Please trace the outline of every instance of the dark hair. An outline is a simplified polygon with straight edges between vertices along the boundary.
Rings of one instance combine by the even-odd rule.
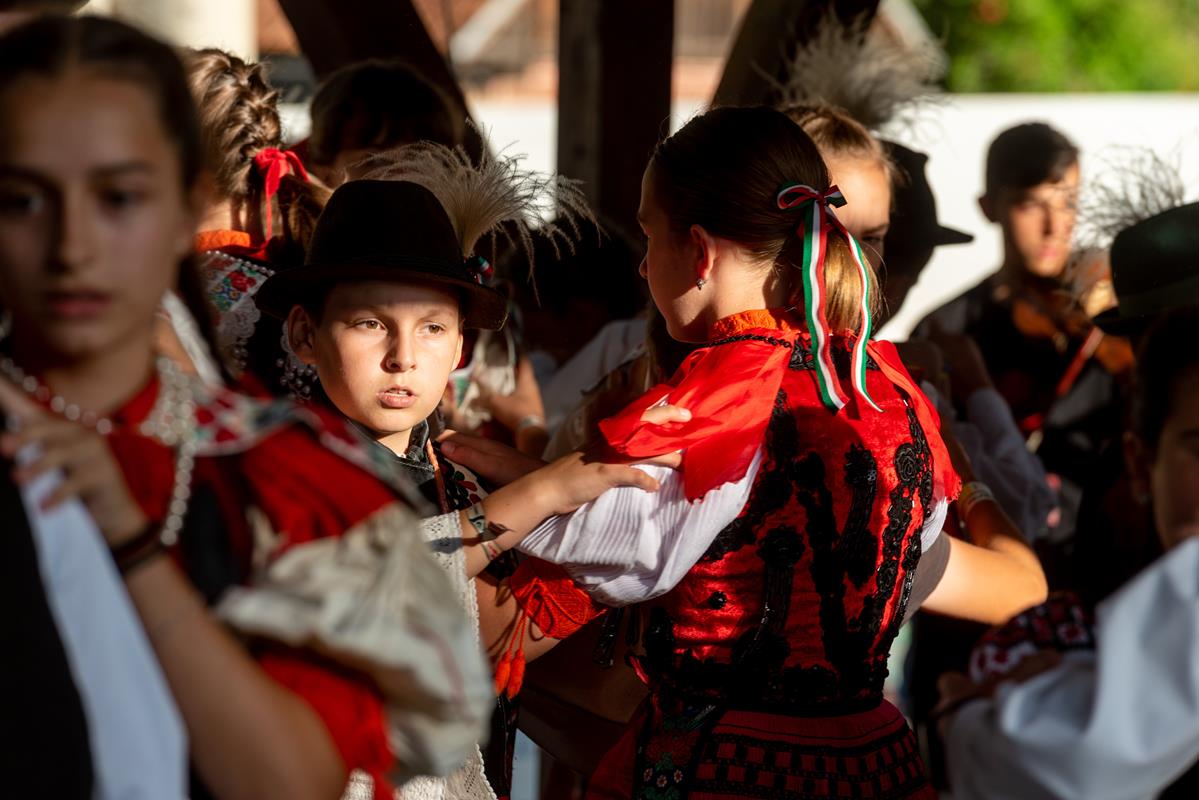
[[[462,143],[465,131],[465,112],[446,92],[424,79],[410,67],[398,60],[369,60],[349,65],[332,72],[319,86],[311,105],[312,128],[307,148],[313,163],[325,166],[331,165],[342,150],[370,148],[387,149],[415,141],[432,141],[452,147]]]
[[[1045,123],[1036,122],[1021,124],[1003,131],[993,140],[988,149],[985,170],[985,193],[991,197],[1004,190],[1024,190],[1042,183],[1060,181],[1068,170],[1079,162],[1079,149],[1065,135]]]
[[[530,255],[518,247],[506,247],[499,262],[498,274],[513,285],[515,303],[527,310],[539,308],[559,316],[570,313],[571,302],[577,300],[599,304],[606,309],[611,319],[626,319],[637,315],[644,307],[646,301],[645,282],[637,273],[644,249],[618,224],[608,219],[591,220],[581,219],[577,221],[578,234],[572,248],[542,236],[534,241]],[[535,277],[528,272],[530,256],[537,269]],[[563,229],[570,229],[570,223],[561,222]]]
[[[182,184],[186,190],[196,185],[202,165],[202,151],[199,125],[183,65],[173,48],[126,24],[103,17],[43,16],[0,36],[0,97],[11,84],[28,75],[60,76],[74,69],[86,69],[102,75],[136,84],[152,97],[165,133],[177,150]],[[190,256],[181,263],[177,286],[181,297],[197,321],[213,355],[217,357],[211,311],[194,256]]]
[[[802,297],[800,261],[801,244],[796,232],[801,222],[800,209],[780,209],[776,202],[777,193],[788,183],[803,183],[823,192],[829,188],[829,174],[815,143],[796,123],[780,111],[764,107],[720,107],[697,117],[656,147],[650,162],[662,207],[681,233],[695,223],[716,236],[738,243],[756,258],[775,267],[788,287],[793,302]],[[860,279],[846,242],[839,236],[829,236],[825,262],[826,311],[831,330],[857,330],[860,324]],[[878,294],[872,293],[872,306]]]
[[[1199,350],[1191,344],[1199,339],[1199,306],[1192,305],[1173,309],[1162,314],[1152,325],[1141,344],[1136,365],[1136,377],[1133,399],[1133,430],[1150,450],[1156,450],[1166,422],[1182,402],[1199,402],[1198,398],[1184,398],[1179,396],[1179,382],[1189,374],[1199,374]]]

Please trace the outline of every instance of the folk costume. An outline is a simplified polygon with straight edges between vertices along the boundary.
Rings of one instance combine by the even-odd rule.
[[[381,177],[349,182],[335,191],[319,219],[304,267],[276,273],[254,297],[258,307],[275,318],[284,318],[294,305],[346,281],[434,282],[459,293],[464,328],[495,332],[504,325],[508,300],[490,284],[491,269],[487,260],[474,254],[476,242],[500,222],[509,221],[526,237],[530,234],[522,217],[540,190],[525,195],[520,173],[511,169],[509,162],[487,159],[479,165],[472,164],[462,152],[424,143],[404,147],[394,155],[395,165],[372,173]],[[467,579],[461,553],[460,512],[480,503],[488,491],[471,471],[448,460],[431,438],[429,421],[411,430],[408,451],[400,456],[373,440],[370,432],[359,430],[366,446],[422,492],[431,512],[422,522],[420,531],[451,581],[469,618],[478,645],[478,610],[473,579]],[[517,709],[512,698],[501,696],[494,707],[489,742],[481,736],[462,767],[446,778],[418,777],[403,786],[404,800],[493,800],[506,797],[510,791]],[[510,557],[497,559],[487,570],[496,581],[505,578],[514,566]],[[356,791],[370,784],[363,776],[358,776]],[[556,236],[557,229],[542,231]]]
[[[161,358],[157,375],[107,419],[82,415],[81,422],[104,434],[134,498],[153,525],[142,535],[113,551],[119,568],[129,571],[164,548],[221,619],[248,639],[251,652],[266,673],[305,700],[322,719],[347,768],[372,775],[380,799],[414,773],[446,773],[463,761],[485,724],[492,693],[486,664],[443,571],[434,566],[410,509],[421,502],[401,484],[391,483],[386,463],[376,461],[336,416],[284,402],[266,403],[210,386]],[[8,359],[1,362],[6,376],[55,410],[62,403]],[[189,796],[208,797],[208,792],[194,776]]]
[[[1177,199],[1183,192],[1180,179],[1158,166],[1144,179],[1128,181],[1129,172],[1136,175],[1136,164],[1129,169],[1117,171],[1126,183],[1129,201],[1133,196],[1154,197],[1148,190],[1171,186],[1172,178],[1180,183],[1176,191],[1168,191],[1159,201],[1165,208],[1146,202],[1111,203],[1108,210],[1117,209],[1124,223],[1109,236],[1112,281],[1118,304],[1094,317],[1095,325],[1109,335],[1140,339],[1157,317],[1173,308],[1199,303],[1199,279],[1195,278],[1194,255],[1199,245],[1199,203],[1183,203]],[[1103,454],[1096,478],[1084,488],[1079,526],[1070,560],[1069,586],[1077,592],[1090,610],[1160,556],[1162,552],[1151,508],[1130,478],[1119,441]]]
[[[922,552],[935,542],[959,483],[938,433],[937,414],[903,368],[891,344],[869,341],[870,324],[864,297],[860,334],[829,330],[823,311],[823,254],[829,235],[846,237],[866,278],[859,249],[831,211],[841,195],[795,184],[780,191],[778,204],[803,208],[805,307],[802,314],[791,309],[747,310],[716,322],[708,345],[689,356],[671,380],[654,388],[619,415],[600,424],[609,446],[623,457],[640,458],[682,450],[681,469],[645,468],[662,481],[658,494],[614,489],[570,516],[549,521],[524,540],[519,549],[563,566],[573,583],[523,563],[509,583],[531,621],[558,639],[599,612],[596,598],[610,605],[642,604],[642,652],[633,663],[652,693],[620,744],[604,758],[589,788],[594,798],[933,797],[912,734],[899,712],[881,697],[889,648],[901,624]],[[639,421],[645,410],[662,402],[690,409],[689,422],[652,425]]]
[[[1063,653],[1061,664],[1025,680],[1000,683],[991,695],[974,697],[961,705],[951,717],[946,743],[954,796],[968,799],[1001,797],[1172,798],[1194,797],[1199,780],[1193,764],[1199,755],[1199,681],[1195,575],[1199,568],[1199,542],[1190,539],[1163,556],[1099,606],[1095,626],[1076,601],[1057,596],[1019,616],[984,639],[972,659],[972,678],[1001,680],[1027,657],[1047,648]]]

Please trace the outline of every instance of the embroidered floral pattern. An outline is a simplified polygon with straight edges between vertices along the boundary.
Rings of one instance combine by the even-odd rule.
[[[254,332],[261,315],[252,297],[273,272],[270,268],[217,250],[204,252],[201,261],[207,280],[208,295],[218,312],[217,335],[221,348],[239,369],[244,369],[246,356],[245,345]]]

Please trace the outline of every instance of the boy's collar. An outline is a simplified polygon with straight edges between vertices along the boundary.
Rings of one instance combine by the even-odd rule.
[[[348,420],[350,424],[357,432],[376,446],[386,449],[397,459],[415,464],[424,464],[428,462],[426,446],[430,435],[430,427],[427,420],[423,420],[411,430],[408,447],[403,455],[396,454],[380,442],[373,432],[363,425],[353,420]]]

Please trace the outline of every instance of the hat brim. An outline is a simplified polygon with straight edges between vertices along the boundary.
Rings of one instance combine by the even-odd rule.
[[[1147,328],[1153,319],[1153,315],[1124,316],[1120,311],[1120,307],[1116,306],[1101,313],[1092,318],[1092,323],[1106,334],[1116,336],[1128,338],[1134,336]]]
[[[938,224],[931,238],[932,243],[936,246],[960,244],[966,244],[974,241],[975,237],[971,234],[961,231],[943,226]]]
[[[488,330],[500,330],[508,317],[508,302],[506,297],[496,289],[469,281],[429,272],[415,266],[410,269],[399,266],[381,266],[374,264],[350,264],[307,265],[289,270],[280,270],[265,281],[253,299],[261,311],[279,319],[285,319],[293,307],[337,284],[368,281],[429,283],[444,284],[461,292],[463,321],[464,327]]]

